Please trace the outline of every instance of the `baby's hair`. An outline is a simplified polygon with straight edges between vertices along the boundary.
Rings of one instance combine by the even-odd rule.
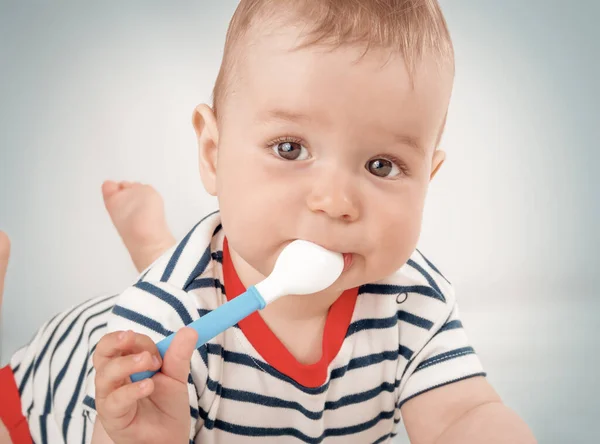
[[[241,55],[237,52],[243,39],[256,24],[280,25],[274,18],[283,18],[285,23],[291,23],[303,26],[306,34],[302,47],[320,44],[330,45],[334,47],[346,44],[364,44],[365,52],[372,47],[388,48],[401,54],[404,59],[411,78],[416,65],[425,52],[430,52],[441,62],[447,62],[454,66],[453,48],[447,26],[437,0],[241,0],[232,18],[227,33],[222,64],[213,91],[213,105],[216,116],[230,80],[230,74],[236,61]]]

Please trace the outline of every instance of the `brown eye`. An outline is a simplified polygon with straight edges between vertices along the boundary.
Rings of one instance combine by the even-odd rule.
[[[308,151],[300,143],[294,142],[285,142],[281,143],[278,143],[273,146],[273,150],[275,154],[282,158],[286,160],[305,160],[308,156]]]
[[[365,167],[368,171],[374,175],[380,177],[391,177],[396,176],[399,172],[398,168],[392,161],[383,158],[379,158],[368,161]],[[389,173],[395,173],[392,175]]]

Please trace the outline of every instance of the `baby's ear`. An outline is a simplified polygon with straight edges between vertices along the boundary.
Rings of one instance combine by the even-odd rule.
[[[217,192],[217,182],[216,178],[218,151],[218,140],[219,136],[217,123],[215,115],[211,107],[205,104],[200,104],[194,110],[192,120],[197,137],[199,152],[199,166],[201,178],[206,191],[212,196],[216,196]]]
[[[430,178],[430,180],[432,180],[439,170],[445,161],[446,155],[445,151],[437,150],[434,153],[432,161],[432,168]]]

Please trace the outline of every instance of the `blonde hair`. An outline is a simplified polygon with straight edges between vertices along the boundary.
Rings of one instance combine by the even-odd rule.
[[[335,47],[346,44],[365,44],[365,52],[372,47],[388,48],[402,54],[411,78],[417,63],[425,52],[430,52],[442,62],[449,62],[454,68],[454,56],[452,43],[446,23],[437,0],[241,0],[231,20],[227,33],[222,64],[213,91],[213,106],[216,116],[225,95],[231,71],[234,65],[240,42],[256,24],[278,16],[290,16],[294,21],[308,24],[308,32],[302,47],[319,44],[328,44]]]

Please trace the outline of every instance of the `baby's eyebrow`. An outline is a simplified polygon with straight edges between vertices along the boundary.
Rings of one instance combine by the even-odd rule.
[[[293,122],[302,121],[306,122],[312,119],[308,114],[288,110],[284,109],[273,109],[269,110],[261,115],[261,120],[281,120]]]
[[[425,155],[425,150],[415,137],[403,134],[394,134],[394,141],[399,144],[407,146],[413,149],[421,155]]]

